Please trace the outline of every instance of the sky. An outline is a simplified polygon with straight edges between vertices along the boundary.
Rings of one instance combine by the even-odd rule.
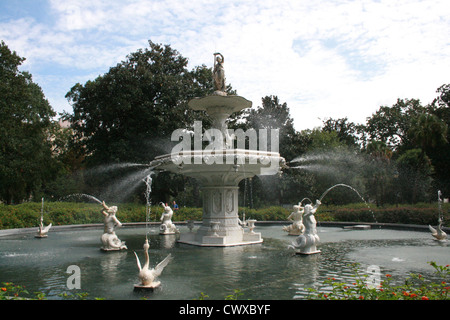
[[[270,95],[277,96],[282,103],[286,102],[297,130],[311,129],[322,126],[322,120],[348,117],[349,121],[361,124],[382,106],[391,106],[399,99],[420,99],[424,105],[429,103],[437,96],[436,89],[442,85],[450,83],[450,2],[446,0],[365,0],[357,1],[335,0],[233,0],[221,1],[197,0],[0,0],[0,39],[19,55],[26,58],[21,70],[30,72],[56,112],[73,112],[65,96],[73,85],[94,79],[125,59],[127,55],[142,48],[148,48],[148,41],[169,45],[189,60],[188,69],[203,65],[213,68],[215,51],[223,54],[226,80],[238,94],[253,102],[253,107],[261,106],[261,98]]]

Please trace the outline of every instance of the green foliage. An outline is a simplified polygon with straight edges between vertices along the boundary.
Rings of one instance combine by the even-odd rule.
[[[20,57],[9,49],[3,40],[0,44],[0,165],[0,200],[9,203],[19,203],[25,199],[40,193],[45,183],[55,178],[59,165],[52,155],[52,148],[50,136],[52,125],[52,118],[55,114],[45,97],[40,87],[34,83],[30,74],[26,72],[21,72],[17,69],[25,59]]]
[[[339,281],[334,278],[329,278],[322,284],[332,289],[326,292],[311,288],[309,290],[308,299],[337,300],[450,300],[449,292],[450,288],[448,281],[450,280],[450,265],[439,266],[433,261],[428,263],[435,268],[435,273],[440,280],[429,281],[422,275],[413,273],[399,285],[394,283],[392,275],[386,273],[380,286],[368,285],[368,275],[362,273],[358,264],[353,264],[354,272],[353,280],[348,283]]]
[[[438,213],[438,207],[425,203],[410,205],[392,206],[369,208],[363,203],[356,203],[343,206],[327,205],[322,205],[317,212],[316,219],[320,221],[374,222],[385,223],[393,223],[427,225],[436,225]],[[44,210],[44,224],[63,225],[79,224],[102,223],[101,206],[97,204],[60,202],[46,202]],[[0,229],[36,227],[39,222],[41,207],[41,203],[31,202],[18,205],[0,205]],[[245,207],[239,207],[238,213],[241,218],[245,212],[246,219],[255,219],[259,221],[285,221],[293,209],[279,206],[272,206],[267,208],[253,209]],[[146,209],[144,205],[135,203],[122,203],[117,205],[119,209],[117,215],[120,221],[124,223],[133,222],[145,222]],[[202,221],[203,208],[182,207],[173,213],[173,221],[178,222],[190,220]],[[150,221],[159,222],[164,208],[159,205],[152,205],[150,212]],[[444,217],[444,225],[450,226],[450,204],[443,204],[442,209]]]

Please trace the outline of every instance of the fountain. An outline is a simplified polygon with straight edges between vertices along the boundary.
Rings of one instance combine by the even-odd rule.
[[[52,225],[51,222],[48,226],[44,226],[43,222],[44,206],[44,198],[42,198],[41,214],[40,218],[40,222],[38,232],[35,236],[37,238],[44,238],[48,236],[47,234],[50,229]]]
[[[284,161],[278,152],[242,148],[241,132],[232,135],[227,127],[227,119],[233,113],[251,107],[252,102],[240,96],[230,95],[225,92],[223,63],[225,58],[217,52],[214,71],[215,93],[202,98],[195,98],[189,101],[188,105],[192,110],[205,111],[212,119],[212,127],[203,134],[198,121],[194,124],[194,150],[191,150],[191,136],[182,129],[172,135],[172,141],[176,141],[183,136],[183,141],[173,149],[171,154],[162,155],[155,158],[150,164],[155,170],[166,171],[182,174],[197,179],[201,185],[203,201],[203,215],[202,224],[196,232],[180,234],[179,242],[192,245],[203,246],[232,246],[262,243],[261,233],[246,233],[239,223],[238,210],[238,184],[243,179],[259,175],[273,175],[278,173]],[[275,133],[271,135],[272,143],[272,151],[277,141],[273,141],[278,137]],[[204,150],[201,149],[202,141],[211,142]],[[233,147],[236,138],[238,148]]]
[[[161,285],[157,279],[165,269],[165,288],[149,299],[196,299],[200,292],[205,292],[215,299],[221,299],[230,284],[245,291],[245,299],[299,299],[307,297],[303,292],[305,288],[314,286],[331,275],[350,274],[344,263],[348,260],[369,265],[376,264],[400,274],[413,270],[429,259],[445,264],[449,248],[446,244],[430,241],[428,232],[408,231],[369,230],[363,234],[358,232],[342,232],[342,228],[319,226],[322,232],[319,240],[315,213],[328,192],[339,186],[350,188],[362,198],[353,187],[342,184],[335,185],[325,191],[315,204],[307,197],[295,205],[289,219],[293,222],[288,231],[297,237],[288,247],[294,249],[297,254],[314,255],[307,259],[293,259],[286,247],[289,242],[280,230],[279,224],[265,224],[259,227],[265,237],[263,245],[242,247],[251,244],[262,244],[262,234],[254,231],[256,219],[245,219],[245,211],[240,219],[238,213],[238,185],[240,181],[258,175],[276,175],[285,160],[275,151],[248,149],[234,146],[234,139],[239,139],[239,134],[231,135],[225,122],[232,113],[252,106],[251,102],[239,96],[228,96],[225,92],[223,56],[215,53],[214,83],[217,89],[212,96],[192,99],[189,103],[190,109],[206,111],[213,119],[213,128],[194,141],[194,147],[205,141],[212,142],[206,149],[196,148],[190,150],[186,147],[158,157],[147,166],[152,172],[143,180],[146,184],[146,214],[144,251],[145,261],[143,266],[136,251],[135,258],[125,253],[104,254],[95,249],[98,245],[98,230],[76,226],[69,226],[76,231],[62,232],[67,226],[55,226],[55,232],[45,242],[28,240],[34,235],[28,235],[0,232],[0,237],[7,237],[0,247],[0,273],[6,279],[19,283],[23,283],[37,291],[49,291],[49,297],[58,299],[58,294],[67,291],[67,279],[62,275],[69,264],[82,265],[82,288],[95,296],[119,299],[136,299],[136,294],[128,287],[130,270],[138,266],[139,284],[134,285],[135,289],[153,290]],[[202,186],[203,206],[203,221],[197,231],[193,220],[188,220],[186,227],[180,226],[180,238],[159,236],[157,226],[150,234],[149,225],[151,210],[150,197],[153,170],[179,173],[198,179]],[[128,247],[115,235],[115,228],[123,226],[116,216],[118,207],[107,205],[93,196],[77,194],[103,205],[104,233],[101,237],[104,251],[119,251]],[[131,247],[139,243],[145,228],[135,226],[124,230],[122,236]],[[171,229],[173,210],[163,203],[164,210],[159,231]],[[150,268],[149,243],[153,243],[151,251],[164,258],[154,268]],[[184,244],[199,246],[233,246],[224,250],[185,249]],[[439,191],[439,227],[434,231],[442,236],[441,200]],[[177,257],[177,263],[166,269],[173,256]],[[42,198],[41,223],[40,231],[44,229]],[[316,247],[321,240],[322,251]],[[309,200],[309,204],[303,205],[303,200]],[[107,280],[99,275],[107,275]],[[353,278],[343,280],[353,282]]]
[[[121,227],[122,223],[117,219],[116,214],[118,209],[117,206],[108,207],[103,200],[102,205],[104,209],[101,211],[104,216],[104,232],[101,237],[102,245],[101,250],[106,251],[115,251],[124,249],[128,249],[124,242],[119,239],[115,233],[115,227]]]

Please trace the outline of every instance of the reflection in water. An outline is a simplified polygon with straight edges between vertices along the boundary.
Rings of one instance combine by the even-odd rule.
[[[100,277],[103,278],[105,282],[112,281],[116,281],[121,270],[121,263],[127,256],[127,252],[123,251],[117,252],[101,252],[105,255],[100,261],[101,273]]]
[[[327,278],[333,278],[346,283],[354,283],[351,263],[359,262],[363,271],[371,264],[377,265],[385,272],[403,276],[432,260],[450,256],[450,248],[438,244],[429,238],[429,233],[380,230],[350,231],[339,228],[319,227],[321,241],[320,246],[321,254],[308,256],[295,255],[287,247],[293,239],[283,232],[281,225],[257,226],[264,239],[263,244],[217,248],[192,246],[176,242],[178,235],[159,235],[156,228],[148,234],[150,246],[150,262],[151,267],[171,253],[175,260],[166,267],[160,278],[162,287],[151,294],[141,294],[133,291],[133,285],[138,282],[138,270],[133,252],[141,254],[146,232],[145,228],[123,227],[120,236],[127,244],[129,250],[117,252],[100,252],[99,245],[100,229],[95,229],[65,232],[53,232],[51,237],[44,239],[35,239],[33,234],[0,238],[0,282],[9,281],[26,286],[29,292],[42,291],[51,299],[58,299],[58,293],[70,292],[66,286],[68,276],[66,272],[68,265],[78,265],[81,271],[81,292],[88,292],[91,297],[101,297],[111,299],[139,299],[144,295],[149,299],[166,299],[189,300],[199,298],[202,291],[212,299],[222,299],[237,289],[242,291],[244,299],[302,299],[307,296],[309,287],[328,291],[332,288],[320,287]],[[180,226],[180,232],[189,232],[186,226]]]
[[[173,248],[177,240],[177,235],[175,234],[169,234],[167,235],[162,235],[161,244],[161,248],[168,249]]]

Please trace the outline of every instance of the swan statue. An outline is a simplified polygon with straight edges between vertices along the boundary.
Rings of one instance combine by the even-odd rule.
[[[44,198],[42,198],[41,214],[40,219],[39,227],[38,232],[35,236],[37,238],[44,238],[48,236],[47,234],[50,229],[52,225],[51,222],[48,226],[44,226],[43,222],[44,206]]]
[[[137,265],[139,270],[139,274],[138,276],[142,284],[136,284],[134,288],[145,289],[153,289],[160,286],[160,281],[155,281],[158,276],[160,276],[163,270],[168,264],[172,259],[171,253],[163,260],[158,264],[157,264],[155,268],[149,269],[149,253],[148,255],[149,246],[148,239],[146,239],[143,247],[144,249],[145,263],[142,267],[138,256],[135,251],[134,253],[136,257]]]
[[[434,240],[442,241],[446,241],[447,237],[447,235],[442,229],[443,218],[442,220],[441,216],[438,221],[439,221],[439,223],[435,230],[430,224],[429,227],[430,232],[431,230],[432,236],[436,239]]]
[[[52,223],[46,226],[43,225],[43,217],[41,216],[40,220],[39,229],[37,235],[35,237],[39,238],[43,238],[48,236],[47,234],[51,227],[52,227]]]

